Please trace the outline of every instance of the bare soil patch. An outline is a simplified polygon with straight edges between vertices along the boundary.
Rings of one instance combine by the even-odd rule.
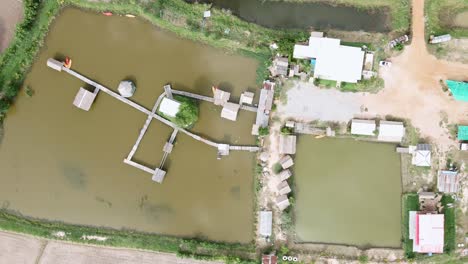
[[[1,0],[0,3],[0,53],[4,51],[8,46],[14,35],[16,24],[22,20],[23,14],[23,5],[21,0]]]

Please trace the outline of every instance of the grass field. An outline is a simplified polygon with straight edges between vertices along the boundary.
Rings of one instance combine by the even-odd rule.
[[[448,33],[455,37],[468,37],[468,28],[461,28],[452,26],[449,21],[454,18],[457,14],[468,10],[468,1],[464,0],[426,0],[425,5],[425,11],[427,18],[426,35],[439,35]]]

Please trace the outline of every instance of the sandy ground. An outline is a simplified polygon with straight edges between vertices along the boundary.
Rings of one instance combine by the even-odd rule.
[[[21,21],[23,14],[23,5],[21,0],[1,0],[0,3],[0,53],[4,51],[8,46],[14,34],[17,23]]]
[[[47,264],[85,264],[89,263],[110,264],[118,263],[123,264],[137,263],[142,264],[148,263],[169,264],[198,264],[221,263],[178,258],[175,254],[161,253],[128,249],[115,248],[92,246],[75,244],[57,241],[52,241],[39,239],[28,236],[0,231],[0,263]]]
[[[468,65],[468,39],[453,39],[450,41],[445,43],[437,44],[437,46],[431,47],[432,53],[441,59],[449,61],[457,61]],[[437,52],[438,48],[442,51]]]

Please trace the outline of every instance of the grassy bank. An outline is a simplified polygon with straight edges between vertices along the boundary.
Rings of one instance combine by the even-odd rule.
[[[468,1],[464,0],[426,0],[425,5],[425,13],[427,17],[426,30],[426,35],[440,35],[448,33],[455,37],[468,37],[468,28],[455,27],[452,23],[452,19],[454,19],[458,13],[468,11]]]
[[[197,239],[189,239],[167,236],[136,232],[129,230],[121,230],[93,227],[72,225],[59,222],[51,222],[27,218],[15,215],[0,209],[0,229],[3,230],[23,233],[43,238],[98,245],[141,249],[164,252],[176,253],[180,256],[192,257],[199,259],[215,259],[227,261],[229,263],[257,263],[255,260],[255,249],[253,244],[244,245],[242,244],[232,244],[217,242],[208,242]],[[93,235],[107,237],[107,241],[88,241],[81,238],[84,235]],[[63,238],[59,239],[53,233],[61,231],[67,235]]]
[[[418,195],[415,193],[410,193],[408,194],[404,194],[402,198],[402,223],[403,247],[406,258],[414,258],[415,254],[413,251],[413,240],[409,240],[409,211],[419,211],[419,204]]]
[[[320,2],[325,3],[336,6],[336,5],[349,6],[368,11],[372,11],[374,9],[379,9],[383,8],[389,10],[390,18],[390,24],[393,31],[402,33],[409,30],[410,22],[410,0],[285,0],[283,1],[296,2]],[[279,0],[266,0],[269,1],[281,1]]]

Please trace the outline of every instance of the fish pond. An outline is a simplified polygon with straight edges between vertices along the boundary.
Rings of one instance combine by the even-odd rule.
[[[395,146],[391,144],[372,143],[350,139],[316,139],[306,136],[301,136],[298,141],[298,146],[294,169],[296,192],[296,204],[295,209],[297,242],[307,242],[354,245],[361,247],[400,247],[401,229],[401,215],[400,204],[401,190],[400,159],[395,150]]]
[[[150,109],[163,90],[163,85],[170,83],[176,89],[211,95],[211,85],[230,91],[236,101],[244,90],[257,91],[255,79],[258,62],[252,59],[228,54],[204,45],[179,38],[171,33],[163,31],[142,20],[115,16],[110,17],[66,7],[53,23],[44,45],[24,84],[35,92],[31,97],[22,92],[5,121],[3,139],[0,146],[0,206],[27,216],[76,224],[131,229],[140,231],[190,237],[194,236],[230,242],[250,242],[253,237],[253,181],[254,153],[234,152],[220,160],[216,159],[216,150],[181,133],[177,136],[174,148],[166,163],[167,175],[162,185],[152,182],[151,175],[122,163],[132,147],[147,117],[142,113],[101,92],[88,113],[71,105],[76,93],[83,83],[70,75],[52,70],[45,65],[48,58],[70,56],[73,60],[73,69],[90,78],[116,91],[120,81],[124,79],[135,80],[137,88],[132,100]],[[192,131],[213,140],[225,143],[253,145],[256,141],[250,134],[255,117],[254,113],[241,111],[236,122],[220,119],[220,107],[202,102],[199,119]],[[134,156],[135,160],[153,168],[159,166],[164,145],[173,130],[154,119]]]
[[[329,4],[320,2],[313,2],[302,3],[298,2],[278,1],[246,0],[185,0],[188,2],[198,2],[211,3],[216,7],[230,10],[235,15],[246,21],[255,23],[270,28],[295,29],[308,29],[312,28],[316,30],[335,29],[351,31],[386,32],[390,30],[389,21],[389,14],[383,9],[364,10],[355,8],[351,6],[333,6]]]

